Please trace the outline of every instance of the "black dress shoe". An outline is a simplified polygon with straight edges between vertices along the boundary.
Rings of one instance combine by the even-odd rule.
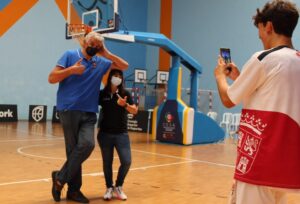
[[[78,191],[74,192],[67,192],[67,199],[70,200],[75,201],[81,203],[89,203],[89,200],[83,195],[81,191]]]
[[[63,187],[63,185],[60,185],[57,179],[56,180],[56,176],[58,172],[59,171],[53,171],[51,177],[52,175],[52,193],[53,199],[57,202],[61,200],[61,191]]]

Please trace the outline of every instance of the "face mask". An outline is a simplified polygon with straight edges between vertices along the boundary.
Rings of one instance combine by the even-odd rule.
[[[96,54],[99,50],[96,48],[88,46],[85,51],[86,51],[87,54],[92,57],[95,55],[96,55]]]
[[[122,79],[118,78],[119,77],[112,76],[111,81],[111,82],[114,86],[118,86],[122,83]]]

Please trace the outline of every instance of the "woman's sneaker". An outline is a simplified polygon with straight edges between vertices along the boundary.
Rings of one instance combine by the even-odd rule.
[[[113,196],[113,187],[110,187],[109,189],[108,187],[103,197],[105,201],[106,200],[111,200]]]
[[[121,186],[117,186],[119,187],[115,187],[115,193],[117,198],[121,200],[127,200],[127,196],[126,195],[123,191]]]

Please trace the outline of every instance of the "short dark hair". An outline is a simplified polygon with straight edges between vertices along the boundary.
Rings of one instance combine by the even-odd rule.
[[[274,29],[274,31],[278,34],[284,35],[288,37],[292,37],[293,32],[297,24],[299,16],[298,10],[295,4],[289,1],[285,0],[274,0],[265,4],[265,5],[262,10],[258,9],[257,8],[257,12],[255,16],[253,16],[254,24],[257,27],[259,23],[263,23],[265,26],[268,21],[272,22]]]

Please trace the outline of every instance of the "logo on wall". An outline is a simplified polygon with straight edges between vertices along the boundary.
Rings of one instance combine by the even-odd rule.
[[[0,105],[0,122],[14,122],[18,121],[17,110],[17,105]]]
[[[171,123],[174,119],[174,118],[170,112],[168,112],[167,114],[166,112],[165,119],[168,123]]]
[[[165,139],[173,139],[174,136],[175,138],[175,134],[174,134],[176,126],[174,122],[174,116],[170,113],[172,112],[166,112],[165,115],[165,120],[163,124],[164,133],[163,133],[162,137]]]
[[[47,111],[47,106],[41,105],[30,105],[29,108],[29,121],[32,122],[44,122],[46,121]]]

